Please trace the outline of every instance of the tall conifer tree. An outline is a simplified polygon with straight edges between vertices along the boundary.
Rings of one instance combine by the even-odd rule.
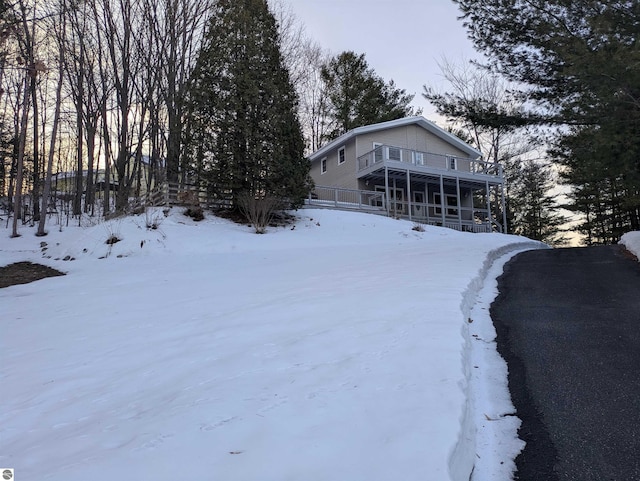
[[[419,115],[421,111],[413,108],[410,104],[414,97],[403,89],[397,88],[393,80],[387,83],[369,67],[364,54],[358,55],[351,51],[347,51],[333,58],[322,68],[321,73],[329,101],[329,116],[332,124],[332,128],[328,135],[328,140],[334,139],[352,129],[360,126],[397,119],[413,115]]]
[[[212,193],[236,201],[239,194],[273,195],[289,199],[299,205],[309,189],[308,163],[304,157],[304,141],[296,110],[297,97],[282,59],[276,22],[265,0],[218,0],[213,8],[205,39],[191,80],[189,121],[192,134],[191,156],[194,163],[203,168]]]
[[[562,164],[564,181],[572,186],[572,207],[584,215],[585,221],[582,226],[588,243],[614,243],[626,230],[640,230],[640,50],[638,40],[640,28],[640,2],[615,0],[453,0],[460,6],[468,33],[475,46],[486,54],[490,65],[510,79],[527,85],[530,103],[538,108],[525,119],[532,122],[563,124],[571,127],[558,131],[555,147],[556,158]]]

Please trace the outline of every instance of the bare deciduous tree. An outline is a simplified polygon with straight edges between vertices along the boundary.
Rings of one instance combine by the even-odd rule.
[[[304,130],[307,152],[312,152],[318,149],[325,138],[328,130],[328,97],[320,74],[322,67],[329,61],[331,54],[306,35],[304,26],[297,18],[290,5],[284,0],[271,0],[270,5],[278,24],[281,46],[281,51],[292,82],[297,92],[299,103],[299,117]]]
[[[40,216],[36,236],[42,236],[46,235],[45,227],[46,217],[52,181],[52,174],[55,149],[62,102],[62,91],[64,75],[64,68],[65,64],[64,60],[65,48],[64,42],[66,31],[66,1],[63,0],[58,17],[58,21],[61,29],[60,33],[57,37],[57,43],[59,52],[58,65],[58,75],[56,88],[54,116],[51,129],[50,144],[48,155],[45,180],[41,202]]]

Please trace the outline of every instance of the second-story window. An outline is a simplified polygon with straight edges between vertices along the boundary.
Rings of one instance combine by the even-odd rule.
[[[338,165],[343,164],[345,161],[345,147],[341,147],[338,151]]]
[[[457,170],[457,159],[454,157],[448,157],[448,168],[451,170]]]
[[[327,172],[327,159],[326,157],[321,159],[321,174],[323,174]]]
[[[375,163],[383,161],[383,148],[384,150],[383,144],[374,142],[373,144],[374,154],[374,161]]]
[[[402,160],[401,149],[396,147],[388,147],[388,156],[389,160],[397,161],[401,161]]]

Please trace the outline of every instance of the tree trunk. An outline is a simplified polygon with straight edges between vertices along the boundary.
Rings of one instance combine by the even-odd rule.
[[[38,113],[37,90],[37,84],[35,75],[31,77],[30,86],[33,108],[33,170],[32,175],[33,187],[32,194],[33,214],[34,220],[38,220],[39,216],[39,204],[38,204],[40,180],[39,163],[39,136]]]
[[[93,178],[94,174],[95,156],[95,144],[96,132],[97,130],[93,118],[92,123],[86,125],[87,141],[87,162],[88,160],[85,193],[85,213],[87,213],[93,210],[93,205],[95,201],[95,188]]]
[[[110,181],[111,159],[111,154],[110,139],[106,107],[106,100],[104,100],[102,107],[102,121],[104,141],[105,151],[105,167],[103,185],[103,215],[106,216],[110,211]]]
[[[23,162],[26,140],[27,127],[28,123],[29,103],[29,97],[30,93],[29,84],[30,74],[28,71],[25,76],[24,92],[20,128],[18,154],[17,161],[17,168],[13,211],[14,215],[13,220],[11,237],[18,237],[17,223],[22,206],[22,192],[23,170]]]
[[[73,216],[81,216],[82,212],[83,180],[83,109],[82,100],[76,104],[77,114],[76,118],[78,131],[77,136],[77,162],[75,186],[76,191],[74,196],[73,211]],[[83,78],[81,74],[78,78],[78,99],[84,99]]]
[[[41,213],[36,236],[42,236],[46,235],[45,226],[48,202],[51,188],[52,170],[56,140],[61,108],[61,96],[63,81],[64,67],[64,63],[60,60],[59,69],[58,82],[56,90],[56,99],[50,146],[48,154],[47,167],[42,199]],[[63,32],[64,30],[64,21],[63,23]],[[61,49],[61,55],[63,54]]]

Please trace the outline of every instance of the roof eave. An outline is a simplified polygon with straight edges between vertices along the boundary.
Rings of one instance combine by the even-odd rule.
[[[313,153],[308,157],[311,162],[324,157],[324,155],[334,148],[347,142],[355,136],[387,129],[408,125],[415,124],[419,125],[435,135],[447,141],[473,158],[478,158],[482,157],[481,152],[466,143],[457,137],[438,126],[434,123],[421,116],[415,116],[359,127],[353,129],[330,142]]]

